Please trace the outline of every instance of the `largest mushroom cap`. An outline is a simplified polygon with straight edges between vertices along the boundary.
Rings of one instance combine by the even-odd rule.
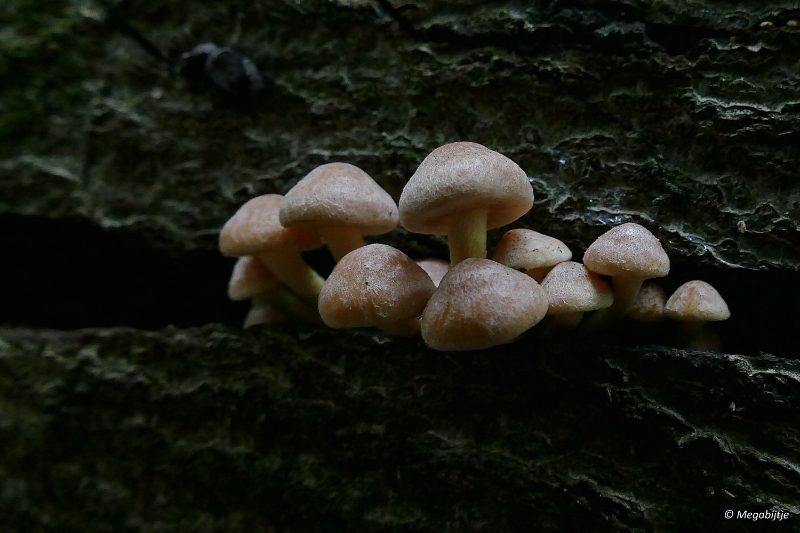
[[[371,244],[350,252],[335,267],[320,293],[319,302],[320,315],[327,325],[338,328],[374,326],[390,330],[398,323],[420,316],[435,289],[435,285],[427,273],[404,253],[390,246],[381,244]]]
[[[543,319],[548,309],[548,298],[537,282],[527,275],[488,259],[468,258],[456,265],[445,275],[424,311],[421,322],[423,339],[432,349],[450,351],[480,349],[511,342],[531,327]]]
[[[278,215],[283,196],[275,194],[268,194],[254,198],[243,204],[235,214],[226,222],[221,231],[219,241],[219,247],[222,254],[228,256],[236,257],[256,255],[265,251],[289,249],[301,251],[316,249],[323,245],[320,236],[313,233],[284,228],[281,224]]]
[[[637,223],[626,223],[613,228],[602,235],[586,249],[583,262],[587,269],[599,274],[615,277],[638,277],[646,279],[665,276],[669,273],[670,263],[667,255],[657,238],[647,229]]]
[[[497,228],[515,221],[531,209],[533,201],[532,188],[524,171],[510,159],[479,144],[468,142],[456,142],[436,148],[424,159],[403,190],[399,202],[401,224],[411,232],[443,235],[448,233],[448,222],[450,218],[476,209],[487,210],[487,229]]]
[[[292,188],[285,196],[280,212],[280,222],[287,228],[314,230],[321,227],[357,227],[363,235],[379,235],[390,231],[398,224],[398,208],[391,196],[385,191],[363,170],[353,165],[345,163],[329,163],[315,168]]]

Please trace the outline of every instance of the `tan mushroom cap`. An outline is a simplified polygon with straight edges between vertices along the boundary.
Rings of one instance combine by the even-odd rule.
[[[254,198],[243,204],[235,214],[226,222],[221,231],[219,241],[219,248],[223,255],[235,257],[256,255],[263,252],[279,249],[284,250],[288,249],[302,251],[315,249],[322,246],[322,241],[319,235],[312,233],[285,228],[280,223],[278,214],[284,196],[273,194],[268,194]]]
[[[667,301],[665,308],[665,315],[672,319],[686,321],[720,321],[728,319],[731,314],[727,304],[716,289],[708,283],[698,280],[693,280],[682,285],[673,293]]]
[[[247,299],[270,290],[279,285],[279,281],[275,275],[257,258],[252,256],[245,256],[238,259],[234,267],[228,286],[228,295],[231,300],[237,301]]]
[[[487,210],[487,229],[497,228],[513,222],[529,211],[533,202],[532,188],[524,171],[510,159],[479,144],[468,142],[456,142],[434,149],[422,162],[403,190],[399,203],[401,223],[408,231],[425,234],[447,234],[449,218],[478,209]]]
[[[358,227],[362,235],[378,235],[391,231],[398,224],[398,208],[392,197],[375,182],[366,172],[354,165],[336,162],[322,165],[314,169],[294,186],[286,195],[280,210],[280,222],[287,228],[310,230],[322,227]]]
[[[643,284],[635,302],[626,315],[630,318],[638,321],[649,322],[660,322],[664,320],[665,306],[667,299],[666,292],[658,284],[648,282]]]
[[[613,294],[608,284],[596,274],[588,270],[582,264],[570,261],[557,264],[547,275],[541,285],[548,297],[549,303],[547,314],[554,315],[559,314],[591,311],[609,307],[613,302]]]
[[[422,335],[427,345],[434,349],[443,351],[476,350],[511,342],[531,327],[543,319],[547,312],[548,302],[547,296],[536,281],[524,274],[488,259],[468,258],[456,265],[445,275],[422,315]]]
[[[437,258],[421,258],[414,261],[430,276],[435,286],[438,287],[442,279],[450,269],[450,262]]]
[[[625,223],[606,232],[587,248],[584,256],[583,263],[588,269],[599,274],[608,276],[652,278],[665,276],[669,273],[670,265],[669,259],[660,242],[649,230],[636,223]]]
[[[435,289],[434,285],[428,274],[404,253],[390,246],[379,244],[371,244],[352,251],[340,260],[324,285],[319,298],[319,312],[324,322],[334,328],[374,326],[391,329],[395,323],[420,316]]]
[[[564,243],[557,239],[529,229],[515,229],[507,232],[498,244],[492,257],[493,260],[515,269],[523,269],[527,270],[554,266],[565,261],[569,261],[572,257],[572,253]]]

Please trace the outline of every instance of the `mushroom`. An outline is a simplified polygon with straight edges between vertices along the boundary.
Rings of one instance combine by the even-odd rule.
[[[611,276],[614,295],[614,302],[611,307],[601,310],[592,317],[588,324],[592,328],[596,328],[624,315],[635,302],[642,283],[646,279],[666,276],[670,268],[669,259],[659,241],[650,231],[637,223],[626,223],[613,228],[602,235],[586,250],[583,260],[585,267],[597,274]]]
[[[541,283],[551,268],[558,264],[571,259],[573,254],[564,243],[554,238],[529,229],[514,229],[509,231],[502,237],[495,250],[492,259],[514,269],[524,269],[529,276]]]
[[[414,261],[430,276],[435,286],[438,287],[443,277],[450,270],[450,263],[444,260],[436,258],[421,258]]]
[[[253,297],[251,303],[251,307],[245,318],[243,325],[244,329],[259,325],[266,325],[287,322],[288,316],[286,312],[280,308],[280,306],[269,298],[259,297]]]
[[[324,322],[331,327],[337,328],[374,326],[394,335],[411,336],[420,334],[419,318],[436,287],[427,273],[404,253],[390,246],[381,244],[371,244],[353,251],[342,258],[333,270],[320,293],[319,312]]]
[[[234,267],[228,286],[228,295],[231,300],[236,301],[251,299],[251,308],[244,322],[243,328],[247,328],[258,324],[271,324],[285,321],[289,317],[296,318],[307,322],[320,323],[320,319],[315,308],[302,300],[280,283],[276,276],[257,258],[252,256],[246,256],[238,259]]]
[[[403,190],[399,202],[401,224],[412,233],[447,235],[452,266],[469,257],[486,258],[486,231],[513,222],[530,210],[533,200],[532,188],[524,171],[510,159],[479,144],[468,142],[456,142],[436,148],[422,162]]]
[[[683,328],[687,348],[719,351],[721,344],[718,336],[707,326],[708,322],[728,320],[731,314],[727,304],[716,289],[706,282],[699,280],[694,280],[683,284],[668,299],[665,306],[665,315],[669,318],[683,322]]]
[[[456,265],[446,274],[425,308],[421,321],[423,339],[430,348],[443,351],[477,350],[511,342],[544,318],[548,307],[547,296],[537,282],[527,275],[490,260],[477,258],[467,258]]]
[[[628,317],[634,320],[651,323],[662,322],[664,318],[665,305],[667,300],[666,292],[658,285],[650,282],[645,282],[642,285],[636,300],[633,305],[627,313]]]
[[[329,163],[315,168],[292,188],[286,195],[280,209],[280,222],[284,227],[319,233],[337,261],[351,251],[364,246],[364,237],[386,233],[395,228],[398,222],[398,208],[391,196],[385,191],[362,169],[348,163]]]
[[[584,265],[569,260],[558,264],[547,274],[541,285],[547,295],[549,303],[547,314],[551,316],[554,324],[558,327],[568,329],[576,327],[583,317],[584,312],[607,308],[613,304],[613,294],[608,284],[596,274],[586,269]]]
[[[317,234],[284,228],[278,220],[278,214],[283,197],[275,194],[267,194],[249,200],[227,221],[220,233],[219,248],[223,255],[235,257],[256,256],[285,285],[303,299],[315,305],[324,281],[318,274],[307,265],[300,255],[302,251],[315,249],[322,246],[321,238]]]
[[[230,300],[237,301],[244,300],[269,291],[278,286],[280,282],[277,278],[258,258],[251,256],[242,256],[236,261],[228,286],[228,296]]]

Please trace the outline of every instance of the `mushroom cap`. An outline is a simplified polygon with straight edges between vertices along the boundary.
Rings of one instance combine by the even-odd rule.
[[[706,282],[699,280],[695,280],[682,284],[668,299],[665,306],[665,315],[672,319],[686,321],[720,321],[728,319],[731,314],[727,304],[715,288]]]
[[[221,231],[219,239],[219,247],[222,255],[237,257],[253,255],[278,250],[289,250],[302,251],[315,249],[322,246],[320,235],[283,227],[280,223],[278,214],[284,196],[273,194],[268,194],[253,198],[241,206],[237,212],[226,222]]]
[[[468,258],[454,266],[444,277],[425,309],[421,322],[422,336],[428,346],[435,349],[448,351],[481,349],[510,342],[544,318],[548,307],[547,296],[537,282],[527,275],[488,259]]]
[[[280,209],[280,221],[283,226],[296,229],[311,230],[321,227],[355,227],[361,230],[362,235],[377,235],[391,231],[398,224],[398,208],[391,196],[384,190],[363,170],[353,165],[345,163],[330,163],[317,167],[295,185],[286,195]]]
[[[252,256],[245,256],[238,259],[234,267],[228,286],[228,295],[231,300],[237,301],[246,299],[265,292],[279,285],[279,281],[275,275],[257,258]]]
[[[443,277],[450,269],[450,262],[437,258],[421,258],[414,261],[430,276],[435,286],[438,287]]]
[[[549,305],[547,313],[552,315],[567,313],[592,311],[609,307],[613,304],[613,294],[608,284],[596,274],[586,269],[584,265],[576,262],[568,261],[557,264],[547,275],[541,285],[548,297]]]
[[[349,327],[386,326],[421,315],[435,288],[429,275],[404,253],[390,246],[381,244],[370,244],[350,252],[341,259],[328,278],[319,296],[319,311],[323,320],[328,326],[338,328]]]
[[[447,234],[448,218],[479,209],[486,209],[488,214],[487,229],[492,229],[511,223],[529,211],[533,202],[532,188],[524,171],[510,159],[479,144],[468,142],[456,142],[436,148],[421,163],[402,191],[399,203],[401,223],[408,231],[425,234]]]
[[[514,269],[532,269],[553,266],[571,259],[573,254],[564,243],[557,239],[529,229],[513,229],[506,233],[496,247],[492,259]]]
[[[670,265],[669,259],[660,242],[649,230],[636,223],[626,223],[613,228],[602,235],[587,248],[582,263],[590,270],[598,274],[610,276],[652,278],[665,276],[669,273]]]
[[[654,283],[647,282],[642,284],[636,300],[632,307],[626,314],[629,318],[640,321],[649,322],[660,322],[664,320],[665,305],[667,300],[667,296],[663,288]]]

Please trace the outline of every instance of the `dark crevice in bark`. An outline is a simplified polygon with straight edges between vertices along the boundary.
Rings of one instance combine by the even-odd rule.
[[[85,221],[77,219],[50,220],[45,218],[4,215],[0,217],[0,246],[5,252],[3,295],[0,307],[0,323],[21,326],[69,329],[86,327],[128,326],[153,330],[171,325],[183,327],[211,322],[240,323],[247,311],[246,304],[234,304],[226,298],[226,284],[234,261],[213,252],[193,251],[177,257],[149,246],[141,236],[128,232],[103,230]]]
[[[118,326],[155,329],[168,326],[187,327],[216,322],[236,326],[242,323],[249,304],[230,302],[226,296],[226,286],[234,260],[212,251],[195,251],[176,256],[149,246],[141,236],[125,232],[104,230],[79,219],[50,220],[38,217],[0,216],[0,245],[10,259],[6,261],[0,324],[65,329]],[[800,301],[800,281],[794,273],[758,272],[743,270],[722,270],[677,261],[668,277],[657,281],[669,292],[690,279],[703,279],[713,284],[728,301],[733,316],[729,321],[713,325],[722,338],[724,350],[733,353],[757,354],[762,352],[789,357],[795,357],[791,314],[786,311],[789,302]],[[625,322],[610,332],[608,337],[623,344],[673,343],[677,324],[670,323],[651,329]],[[325,249],[306,254],[306,260],[325,277],[334,266],[330,255]]]

